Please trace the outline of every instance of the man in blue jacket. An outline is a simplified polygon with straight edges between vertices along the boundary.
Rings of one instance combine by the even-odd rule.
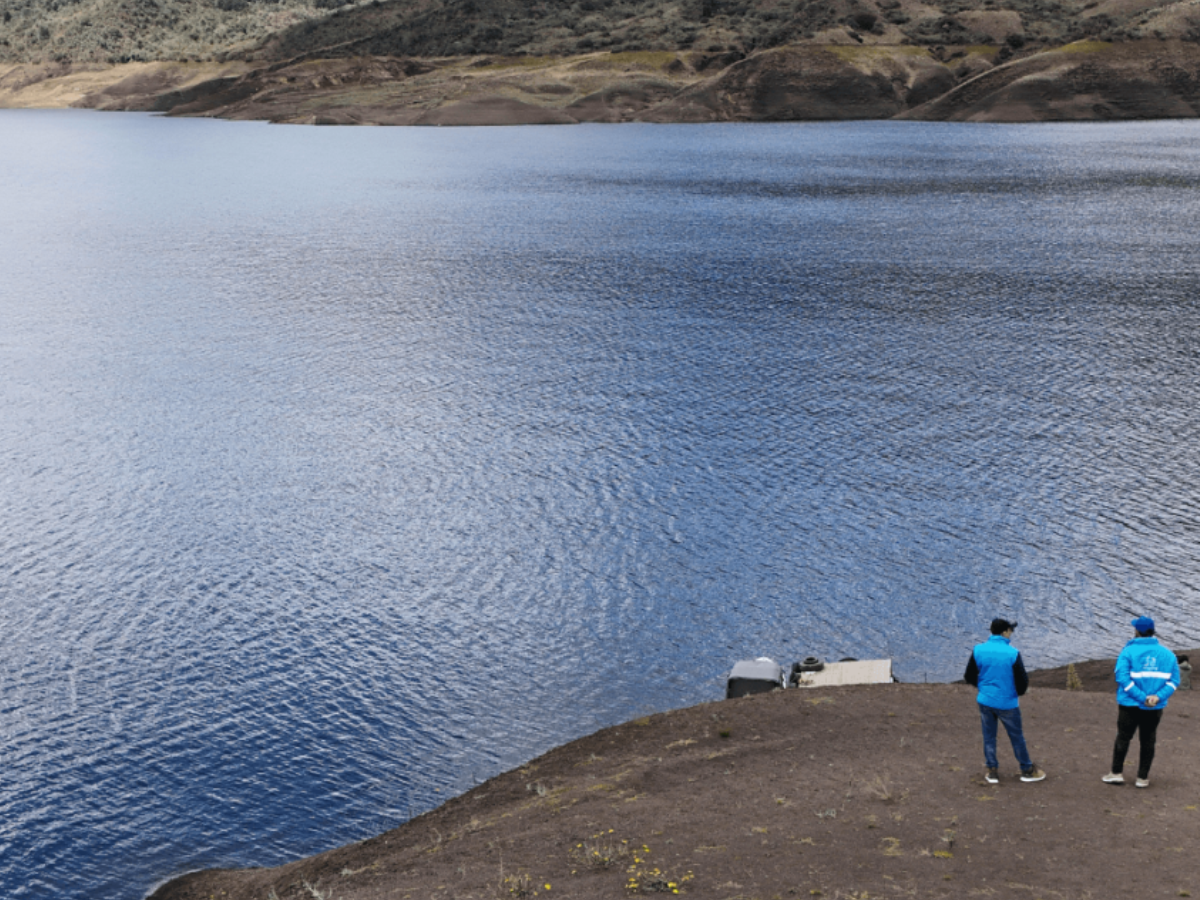
[[[1118,708],[1118,732],[1114,748],[1111,772],[1101,778],[1106,784],[1124,784],[1123,767],[1134,733],[1138,732],[1140,748],[1136,787],[1149,788],[1149,771],[1155,755],[1156,732],[1169,698],[1180,685],[1180,670],[1175,655],[1157,641],[1154,620],[1143,615],[1131,622],[1136,634],[1119,655],[1115,668]]]
[[[971,654],[964,677],[968,684],[978,687],[977,702],[981,716],[987,783],[999,784],[998,763],[996,752],[997,723],[1003,723],[1020,767],[1022,782],[1039,782],[1047,776],[1030,758],[1024,737],[1018,698],[1026,693],[1029,681],[1020,653],[1010,642],[1017,624],[998,617],[990,625],[991,637],[987,642],[977,645]]]

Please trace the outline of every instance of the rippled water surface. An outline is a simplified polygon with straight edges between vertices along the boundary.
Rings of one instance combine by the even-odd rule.
[[[0,896],[138,899],[163,878],[197,867],[276,863],[377,833],[559,743],[640,714],[719,697],[731,662],[749,656],[892,657],[902,680],[952,680],[993,614],[1020,618],[1019,644],[1034,667],[1117,651],[1134,611],[1154,614],[1168,643],[1200,640],[1200,405],[1200,125],[985,126],[905,124],[477,129],[310,129],[80,112],[1,111],[0,144]]]

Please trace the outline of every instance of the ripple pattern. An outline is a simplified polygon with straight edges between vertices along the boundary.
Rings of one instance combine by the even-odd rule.
[[[1133,613],[1150,611],[1171,644],[1199,640],[1200,429],[1200,127],[1193,123],[1007,126],[888,123],[479,129],[310,129],[87,112],[0,111],[0,479],[0,634],[0,896],[137,899],[167,877],[203,866],[270,865],[375,834],[555,745],[636,715],[719,697],[731,662],[749,656],[891,656],[903,680],[958,678],[969,646],[996,613],[1021,619],[1020,646],[1035,667],[1117,651]]]

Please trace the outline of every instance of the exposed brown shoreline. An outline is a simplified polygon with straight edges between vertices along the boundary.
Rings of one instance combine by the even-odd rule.
[[[632,121],[669,123],[889,119],[991,122],[1075,121],[1198,117],[1200,113],[1200,43],[1175,40],[1140,40],[1115,43],[1084,41],[1002,62],[997,45],[928,48],[909,45],[797,45],[766,50],[745,57],[684,51],[654,51],[537,58],[467,57],[420,59],[388,57],[300,58],[268,64],[238,61],[223,63],[154,62],[109,67],[92,64],[0,65],[0,107],[66,106],[304,124],[449,125],[565,124]]]
[[[1192,857],[1200,826],[1200,773],[1195,764],[1200,732],[1200,692],[1175,695],[1163,722],[1150,790],[1102,785],[1116,724],[1110,659],[1075,664],[1085,689],[1067,692],[1065,667],[1035,673],[1022,705],[1031,752],[1050,777],[1040,784],[1021,784],[1007,746],[1001,746],[1001,785],[984,783],[973,689],[963,685],[897,685],[785,691],[666,712],[610,728],[562,746],[376,838],[271,869],[197,872],[164,884],[153,900],[337,898],[565,898],[605,900],[664,891],[722,900],[770,900],[774,898],[955,897],[1084,898],[1200,896],[1200,874]]]

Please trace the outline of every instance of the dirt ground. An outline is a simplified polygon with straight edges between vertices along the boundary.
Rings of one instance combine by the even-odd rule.
[[[252,900],[406,898],[568,898],[594,900],[673,892],[713,900],[782,900],[786,898],[1019,898],[1061,900],[1200,896],[1200,869],[1195,858],[1200,832],[1200,692],[1178,692],[1161,724],[1150,789],[1104,785],[1117,720],[1109,660],[1076,665],[1086,690],[1066,691],[1065,668],[1037,674],[1022,707],[1031,754],[1050,776],[1039,784],[1020,783],[1011,751],[1001,735],[1001,784],[986,784],[973,688],[963,685],[895,685],[789,690],[671,711],[620,725],[557,748],[527,765],[499,776],[384,835],[276,868],[193,873],[160,887],[153,900]],[[1137,755],[1136,740],[1126,770],[1131,775]]]

